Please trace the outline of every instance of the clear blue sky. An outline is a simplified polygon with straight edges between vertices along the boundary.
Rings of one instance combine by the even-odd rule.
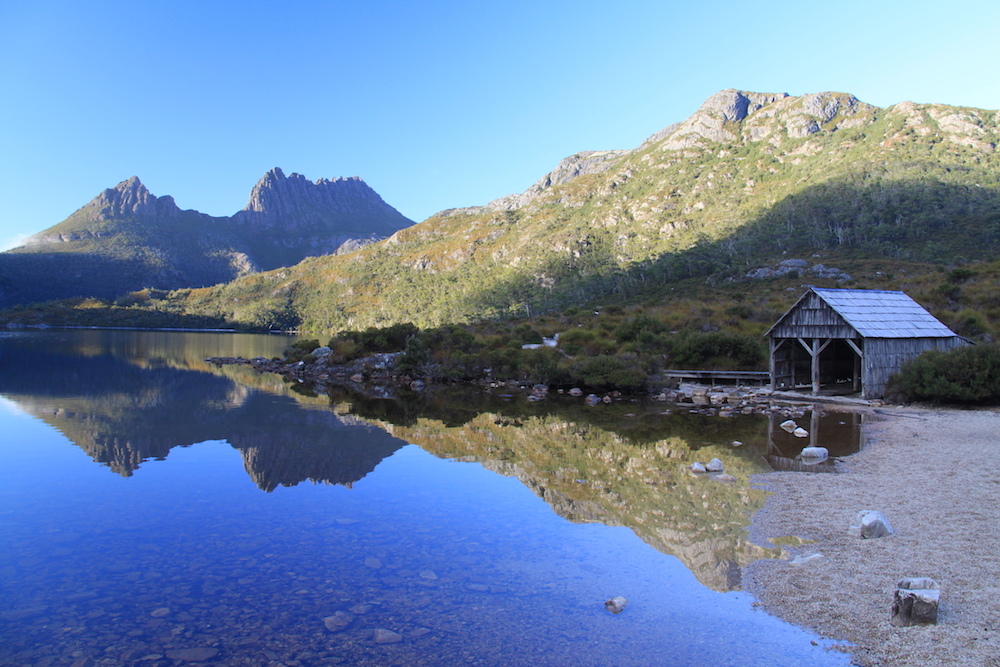
[[[995,0],[910,1],[844,0],[834,3],[717,1],[683,2],[521,0],[502,2],[339,1],[101,1],[0,0],[0,248],[57,223],[104,189],[136,174],[156,196],[173,195],[179,206],[225,216],[242,208],[254,183],[272,166],[314,179],[359,175],[403,214],[419,222],[440,209],[479,204],[528,187],[564,157],[582,150],[632,148],[666,125],[686,118],[712,93],[727,88],[796,94],[842,90],[880,107],[907,100],[1000,109],[1000,3]]]

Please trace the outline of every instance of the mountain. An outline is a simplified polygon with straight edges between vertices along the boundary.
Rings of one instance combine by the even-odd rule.
[[[825,92],[801,96],[726,90],[711,96],[689,119],[666,127],[632,150],[586,151],[567,158],[524,193],[506,196],[479,207],[446,210],[349,255],[310,259],[290,269],[247,276],[228,284],[178,293],[158,306],[255,326],[283,326],[325,331],[410,321],[422,326],[551,311],[588,303],[617,302],[644,294],[664,294],[679,281],[694,278],[720,285],[768,275],[768,265],[795,257],[825,285],[850,279],[844,272],[823,273],[817,254],[838,259],[938,263],[996,259],[1000,232],[1000,112],[935,104],[899,103],[883,110],[845,93]]]
[[[414,223],[387,204],[360,178],[321,179],[313,183],[297,173],[287,177],[277,167],[266,173],[253,189],[246,207],[231,217],[213,217],[191,210],[181,210],[170,196],[156,197],[134,176],[106,190],[62,222],[28,239],[22,247],[0,254],[0,306],[70,297],[93,297],[112,299],[147,287],[163,290],[211,285],[256,272],[295,264],[306,257],[354,250]]]

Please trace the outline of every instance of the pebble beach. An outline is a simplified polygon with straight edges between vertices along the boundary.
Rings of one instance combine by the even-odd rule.
[[[755,476],[754,482],[773,493],[750,527],[753,540],[798,545],[787,549],[790,559],[757,561],[745,569],[744,584],[766,612],[840,642],[836,649],[850,652],[855,663],[864,667],[955,666],[1000,667],[1000,412],[993,410],[959,410],[916,407],[867,409],[863,434],[867,443],[863,450],[839,463],[837,474],[776,472]],[[937,626],[895,627],[888,621],[896,583],[907,576],[935,578],[942,592]],[[887,515],[896,534],[878,539],[861,539],[849,529],[861,510],[880,510]],[[793,556],[801,556],[802,565],[791,565]]]

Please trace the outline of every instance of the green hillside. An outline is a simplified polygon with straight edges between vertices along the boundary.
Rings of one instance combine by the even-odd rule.
[[[560,311],[575,305],[663,297],[683,279],[714,285],[738,284],[749,272],[783,259],[824,254],[824,262],[849,262],[869,259],[927,264],[995,260],[1000,230],[1000,167],[995,149],[1000,137],[997,112],[940,105],[903,103],[881,110],[840,92],[794,97],[727,91],[712,96],[690,119],[655,135],[636,150],[574,155],[523,195],[503,198],[483,207],[444,211],[377,244],[344,256],[311,258],[294,267],[246,277],[221,286],[175,293],[163,308],[248,325],[328,331],[409,321],[422,326]]]

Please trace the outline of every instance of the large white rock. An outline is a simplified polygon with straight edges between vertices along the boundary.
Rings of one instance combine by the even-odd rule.
[[[794,420],[789,419],[783,422],[779,425],[782,429],[789,433],[793,433],[798,426]]]
[[[872,539],[892,535],[894,532],[885,514],[879,511],[871,510],[864,510],[858,513],[857,518],[858,525],[855,527],[858,535],[863,539]]]
[[[827,449],[823,447],[805,447],[798,456],[805,464],[814,464],[819,463],[825,460],[829,457],[829,453]]]

